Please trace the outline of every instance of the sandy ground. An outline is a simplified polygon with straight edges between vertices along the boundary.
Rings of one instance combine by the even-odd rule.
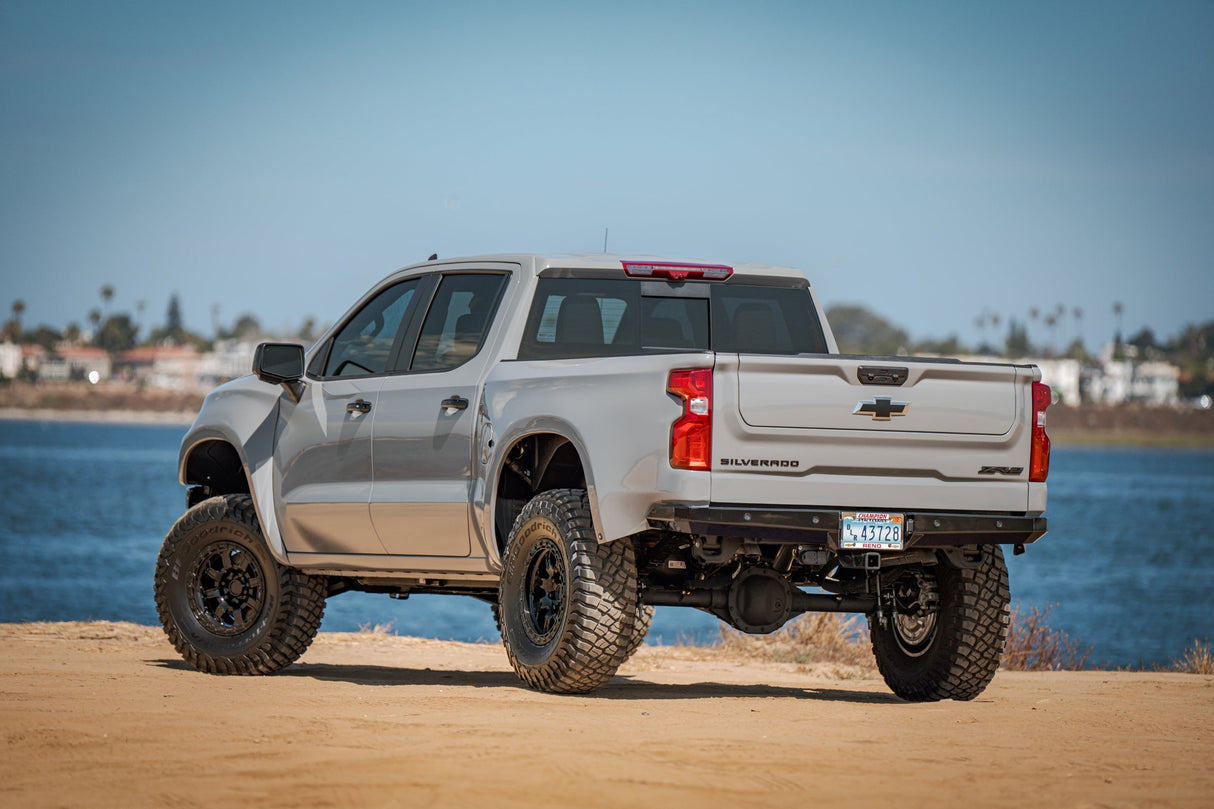
[[[519,687],[498,645],[457,644],[370,634],[322,634],[301,662],[277,676],[250,678],[206,676],[184,666],[158,629],[113,623],[0,625],[0,724],[6,745],[0,760],[0,807],[428,806],[489,807],[835,807],[1214,806],[1214,677],[1163,673],[1000,673],[986,693],[971,703],[908,704],[895,699],[872,673],[733,661],[696,649],[644,648],[607,687],[588,697],[552,697]]]

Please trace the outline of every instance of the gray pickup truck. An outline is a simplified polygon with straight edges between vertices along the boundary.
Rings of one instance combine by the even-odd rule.
[[[809,282],[796,269],[607,256],[500,255],[426,262],[397,271],[370,290],[314,346],[262,343],[251,374],[213,390],[181,445],[180,481],[188,487],[188,509],[165,538],[155,573],[155,600],[164,629],[180,654],[202,672],[269,674],[298,660],[316,634],[327,598],[352,589],[406,598],[411,593],[469,594],[492,604],[509,660],[526,685],[550,692],[586,692],[604,684],[643,642],[656,605],[705,610],[745,633],[770,633],[807,610],[866,614],[876,661],[891,690],[907,700],[972,699],[986,687],[998,666],[1009,627],[1009,590],[1002,545],[1021,551],[1044,534],[1049,447],[1044,414],[1052,396],[1034,366],[840,354]]]

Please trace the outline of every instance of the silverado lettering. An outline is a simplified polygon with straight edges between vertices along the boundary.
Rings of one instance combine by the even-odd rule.
[[[799,460],[752,459],[723,458],[719,460],[719,465],[724,466],[759,467],[774,468],[799,468]]]

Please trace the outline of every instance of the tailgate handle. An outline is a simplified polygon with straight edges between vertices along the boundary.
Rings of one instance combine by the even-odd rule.
[[[866,385],[877,385],[900,386],[906,382],[908,375],[908,367],[890,367],[862,366],[857,370],[860,383]]]

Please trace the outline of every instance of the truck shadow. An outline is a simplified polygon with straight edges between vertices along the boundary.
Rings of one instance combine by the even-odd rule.
[[[773,698],[890,705],[908,704],[892,694],[819,686],[794,687],[763,684],[743,684],[708,682],[681,684],[655,683],[636,675],[618,675],[606,685],[589,694],[567,696],[542,694],[526,688],[512,672],[492,671],[458,671],[367,665],[312,664],[301,661],[271,676],[308,678],[321,681],[374,686],[426,686],[486,688],[520,690],[541,698],[565,699],[574,698],[615,701],[684,700],[732,698]],[[182,660],[156,659],[144,661],[153,666],[195,673],[195,669]]]

